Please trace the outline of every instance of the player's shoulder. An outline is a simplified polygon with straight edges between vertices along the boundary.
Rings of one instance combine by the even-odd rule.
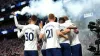
[[[38,29],[40,27],[37,25],[32,24],[34,25],[30,25],[30,27]]]
[[[54,22],[55,27],[56,26],[61,25],[57,22]]]
[[[57,22],[50,22],[50,24],[56,25],[60,23]]]
[[[40,26],[36,25],[35,24],[36,28],[40,28],[38,27]]]
[[[29,24],[25,26],[24,25],[23,29],[32,28],[39,28],[39,26],[33,24]]]
[[[65,25],[65,23],[59,23],[59,25]]]

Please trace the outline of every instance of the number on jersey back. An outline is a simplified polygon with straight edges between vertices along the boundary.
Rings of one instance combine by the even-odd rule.
[[[53,37],[53,29],[48,29],[46,30],[47,38],[49,38]]]
[[[33,32],[28,32],[30,33],[26,32],[25,35],[26,36],[25,40],[28,41],[33,41],[34,37],[34,36]]]

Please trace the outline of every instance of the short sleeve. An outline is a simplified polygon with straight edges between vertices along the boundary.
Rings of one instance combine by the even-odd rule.
[[[18,38],[20,38],[24,35],[25,29],[22,29],[21,33],[20,30],[17,32]]]

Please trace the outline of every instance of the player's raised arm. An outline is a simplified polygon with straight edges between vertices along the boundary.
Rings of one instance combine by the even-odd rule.
[[[41,31],[39,35],[39,39],[42,39],[44,36],[44,30],[42,28]]]
[[[26,25],[22,25],[18,24],[18,21],[16,16],[14,12],[12,14],[14,15],[14,19],[15,25],[17,28],[21,29]]]
[[[21,33],[19,28],[17,31],[17,35],[19,39],[20,38],[24,35],[24,31],[22,29]]]

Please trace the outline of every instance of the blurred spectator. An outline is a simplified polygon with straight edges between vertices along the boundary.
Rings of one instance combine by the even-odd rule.
[[[22,40],[15,38],[17,39],[13,39],[0,41],[0,56],[16,56],[14,55],[18,56],[22,56],[23,54],[23,48],[24,50],[23,46],[24,48],[23,41]]]
[[[16,4],[21,1],[26,1],[24,0],[0,0],[0,7],[3,8],[8,6],[12,4]]]

